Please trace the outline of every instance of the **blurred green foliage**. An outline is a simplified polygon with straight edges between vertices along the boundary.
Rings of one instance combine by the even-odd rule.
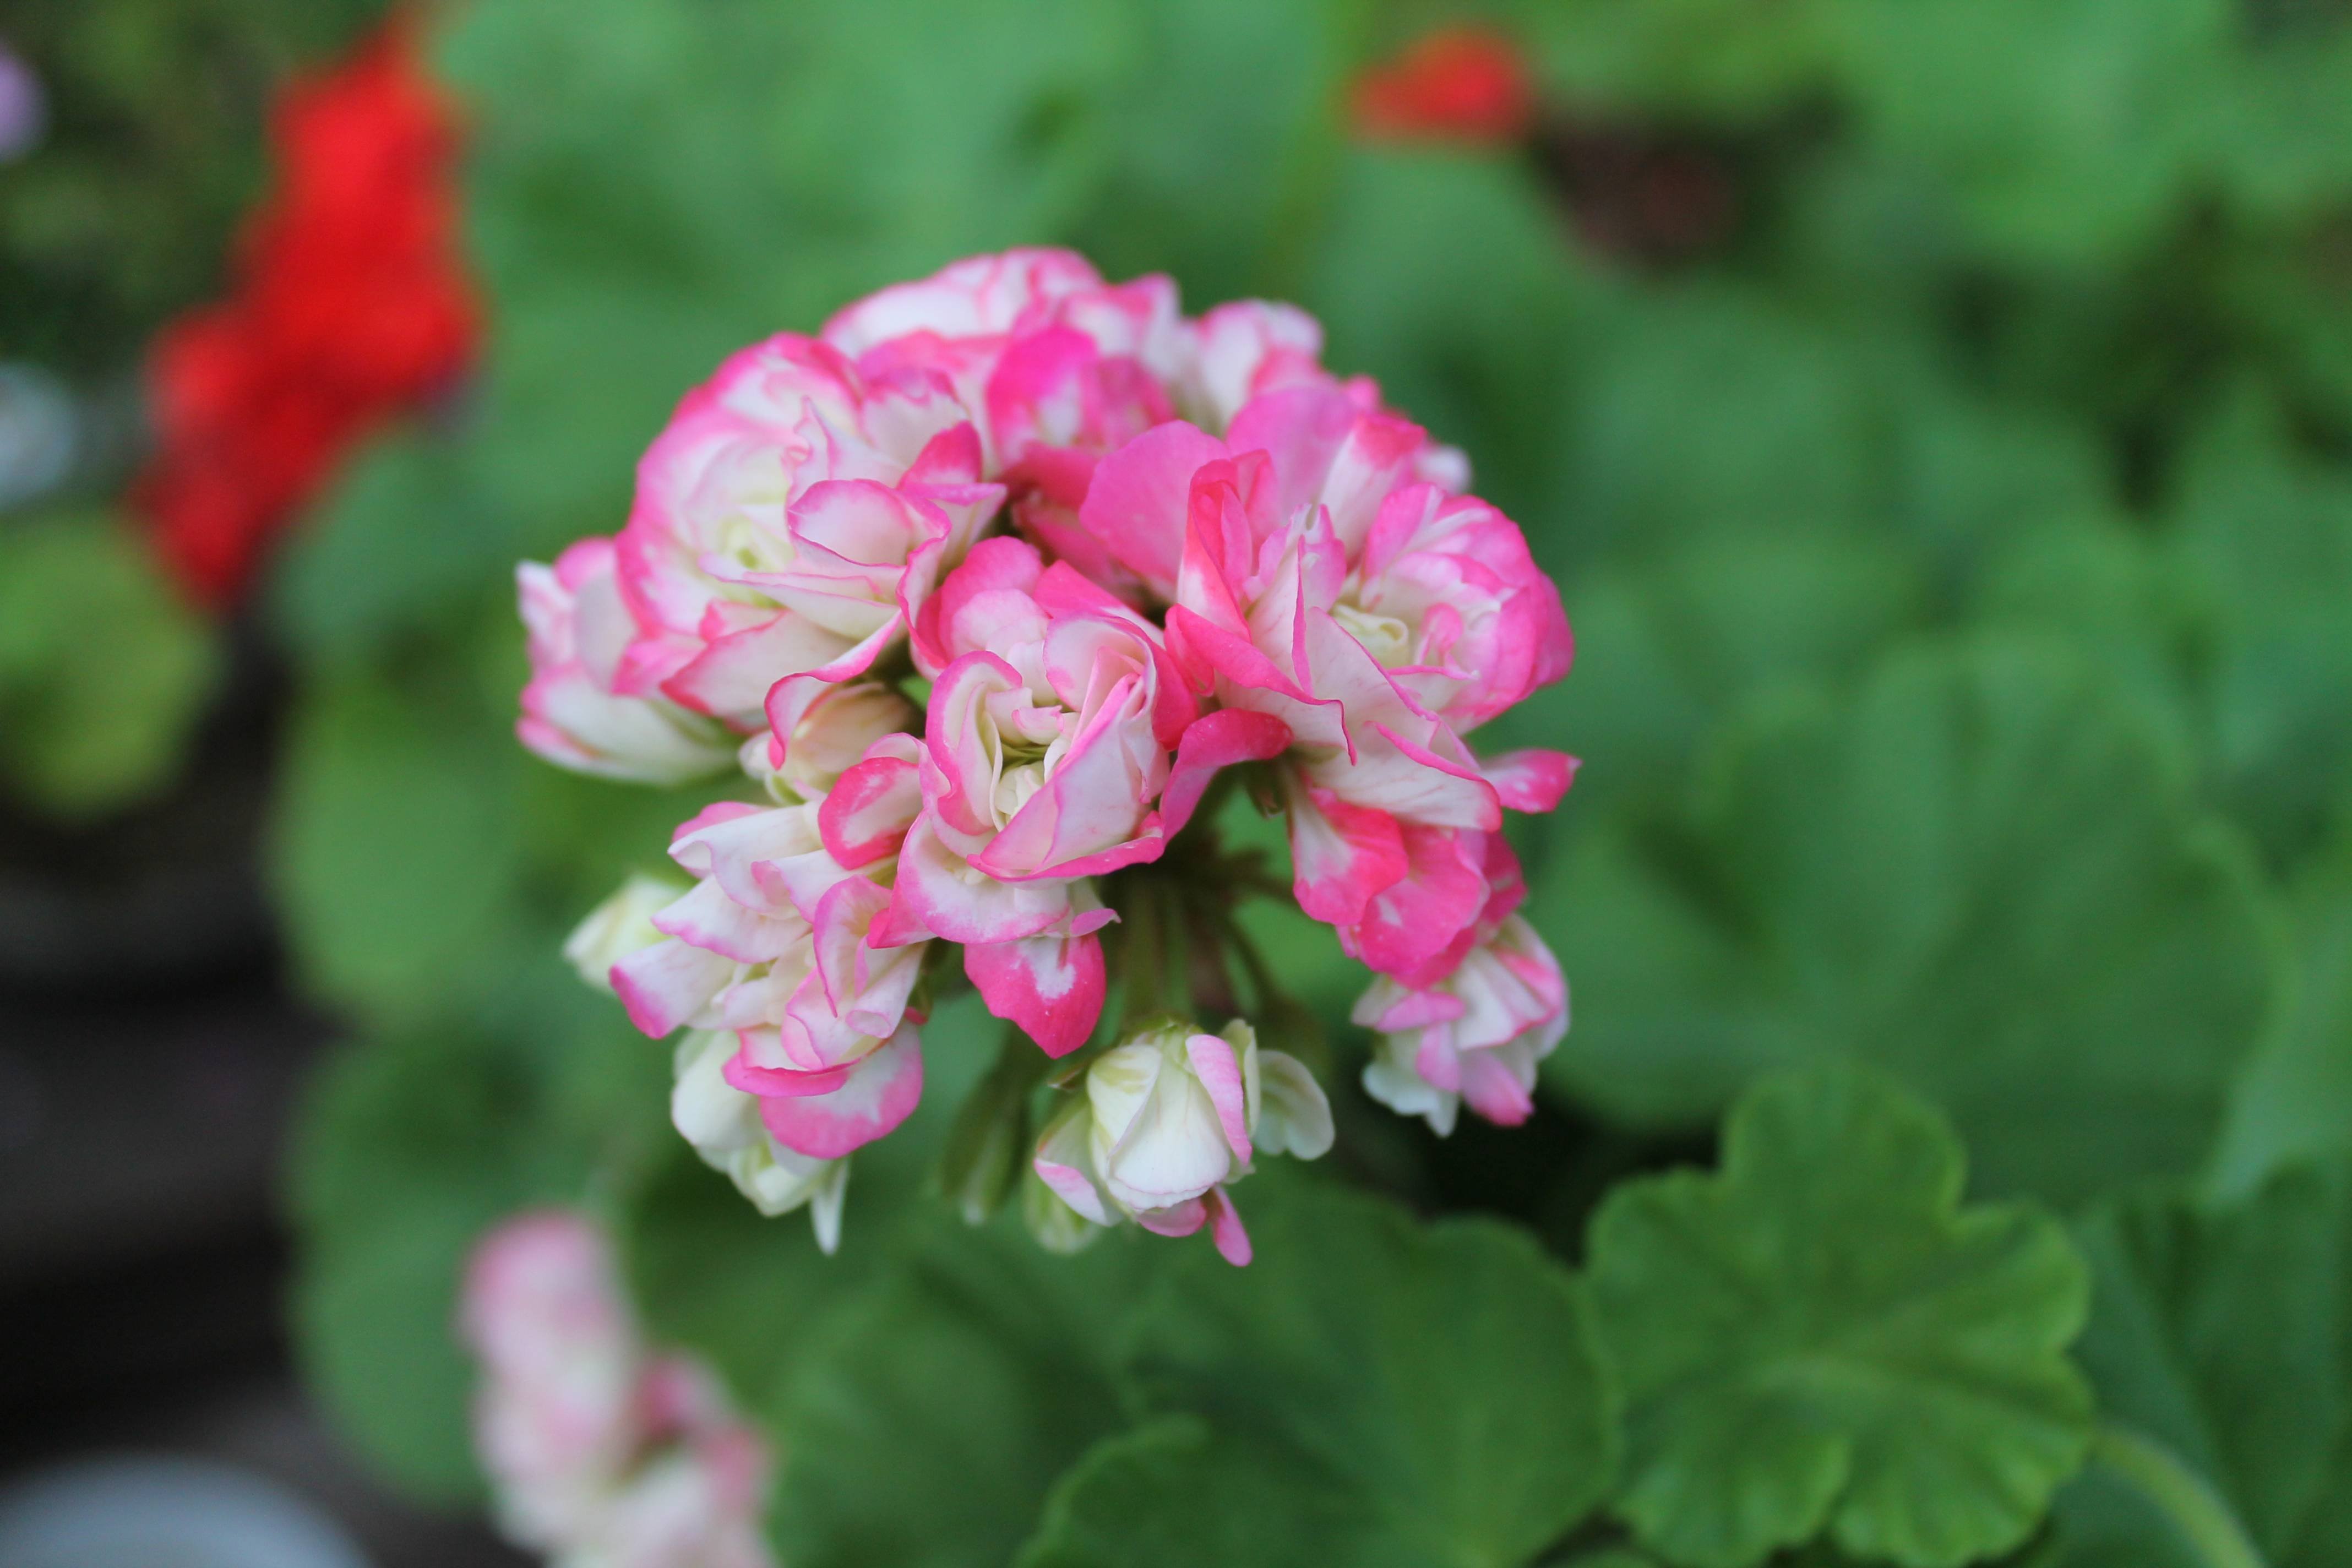
[[[0,532],[0,790],[51,817],[68,820],[98,816],[137,801],[165,783],[213,695],[223,657],[210,627],[181,598],[124,520],[108,512],[63,512],[20,519]]]
[[[47,131],[37,153],[0,174],[0,356],[36,361],[76,378],[110,376],[129,368],[163,320],[215,290],[239,223],[265,181],[264,137],[269,100],[289,71],[331,56],[384,5],[378,0],[16,0],[0,19],[0,37],[39,77],[47,106]]]
[[[273,618],[302,676],[272,855],[303,974],[363,1036],[320,1087],[299,1170],[305,1342],[330,1399],[372,1449],[419,1484],[459,1487],[463,1372],[440,1329],[463,1246],[502,1206],[585,1193],[621,1231],[655,1330],[710,1354],[788,1451],[775,1533],[793,1563],[1300,1560],[1596,1564],[1838,1564],[1843,1549],[1926,1568],[2005,1550],[2032,1568],[2220,1563],[2193,1527],[2219,1519],[2291,1568],[2336,1561],[2352,1537],[2351,1261],[2335,1210],[2352,1130],[2352,11],[2324,0],[1550,0],[1475,7],[1350,0],[1060,0],[1038,8],[891,0],[831,9],[740,0],[488,0],[448,13],[438,58],[473,117],[467,221],[494,314],[471,404],[445,427],[388,437],[359,463],[277,580]],[[731,348],[974,249],[1077,242],[1114,274],[1169,269],[1194,305],[1248,292],[1296,297],[1328,323],[1329,355],[1461,447],[1563,584],[1583,658],[1479,744],[1563,744],[1587,760],[1563,811],[1515,829],[1579,1009],[1533,1127],[1442,1144],[1342,1094],[1338,1173],[1418,1203],[1494,1209],[1580,1254],[1595,1196],[1615,1176],[1696,1158],[1733,1106],[1727,1169],[1622,1184],[1592,1238],[1609,1353],[1582,1366],[1583,1282],[1495,1221],[1426,1226],[1388,1201],[1256,1177],[1244,1192],[1261,1259],[1247,1272],[1116,1237],[1072,1266],[908,1198],[995,1034],[966,1002],[932,1022],[932,1085],[918,1121],[858,1163],[843,1258],[822,1260],[800,1222],[762,1223],[658,1126],[664,1061],[555,960],[562,933],[698,802],[559,775],[514,747],[511,563],[621,522],[635,458],[677,396]],[[1349,73],[1422,27],[1476,14],[1532,45],[1553,115],[1527,153],[1351,145],[1340,112]],[[1267,910],[1251,927],[1354,1069],[1346,967],[1326,932]],[[1700,1332],[1710,1265],[1736,1262],[1778,1291],[1750,1333]],[[1807,1442],[1742,1453],[1754,1398],[1816,1393]],[[2088,1258],[2095,1438],[2059,1350],[2080,1300]],[[1992,1371],[2032,1395],[1952,1407],[1948,1369]],[[1632,1401],[1624,1477],[1613,1459],[1618,1383]]]

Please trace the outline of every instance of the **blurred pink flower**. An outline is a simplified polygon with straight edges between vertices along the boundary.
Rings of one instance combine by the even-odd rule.
[[[466,1273],[459,1329],[481,1368],[474,1414],[478,1449],[494,1487],[501,1526],[517,1543],[572,1560],[626,1568],[768,1568],[761,1521],[771,1462],[764,1439],[736,1415],[711,1373],[684,1354],[651,1354],[644,1345],[604,1237],[584,1216],[547,1209],[509,1220],[478,1244]]]

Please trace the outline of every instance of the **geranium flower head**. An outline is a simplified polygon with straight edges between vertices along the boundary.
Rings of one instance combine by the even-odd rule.
[[[1109,283],[1068,251],[1023,250],[971,258],[845,307],[813,337],[785,332],[737,353],[688,396],[646,453],[627,525],[523,574],[535,668],[521,729],[542,756],[580,770],[650,779],[731,755],[744,787],[679,826],[670,854],[694,882],[675,894],[638,884],[583,926],[571,951],[650,1036],[683,1031],[671,1110],[680,1132],[766,1214],[808,1207],[828,1251],[836,1242],[847,1159],[904,1123],[925,1089],[925,1052],[973,1047],[924,1037],[928,999],[959,964],[1017,1054],[992,1080],[994,1148],[1020,1148],[1032,1129],[1022,1041],[1067,1063],[1024,1182],[1024,1212],[1042,1244],[1067,1249],[1125,1222],[1172,1236],[1205,1228],[1234,1262],[1250,1250],[1228,1190],[1269,1152],[1317,1157],[1334,1136],[1323,1093],[1299,1060],[1262,1048],[1228,993],[1237,964],[1267,1016],[1297,1016],[1231,910],[1271,881],[1255,858],[1219,848],[1220,781],[1246,769],[1250,796],[1287,818],[1292,897],[1378,977],[1362,1014],[1383,1036],[1375,1093],[1448,1126],[1460,1101],[1496,1121],[1530,1111],[1534,1061],[1566,1026],[1565,983],[1515,912],[1524,892],[1503,814],[1551,810],[1573,778],[1574,760],[1549,748],[1481,756],[1468,737],[1569,667],[1572,644],[1559,596],[1514,521],[1470,493],[1463,456],[1320,362],[1321,329],[1295,307],[1241,300],[1187,320],[1167,279]],[[1229,1022],[1215,1033],[1175,1022],[1196,982]],[[1115,993],[1130,1019],[1119,1037],[1097,1037]]]

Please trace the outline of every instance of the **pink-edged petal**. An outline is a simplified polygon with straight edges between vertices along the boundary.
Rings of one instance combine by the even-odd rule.
[[[1248,1266],[1254,1256],[1251,1243],[1238,1212],[1222,1184],[1204,1195],[1203,1202],[1208,1212],[1213,1241],[1219,1254],[1230,1264],[1237,1268]]]
[[[1462,1087],[1463,1058],[1454,1046],[1451,1029],[1432,1028],[1425,1031],[1415,1049],[1413,1063],[1415,1072],[1432,1087],[1449,1093],[1459,1093]]]
[[[1189,1036],[1185,1047],[1193,1074],[1201,1082],[1215,1110],[1226,1142],[1239,1166],[1246,1166],[1252,1157],[1248,1111],[1240,1067],[1232,1045],[1217,1036],[1201,1033]]]
[[[1289,814],[1296,893],[1302,909],[1313,918],[1339,926],[1351,926],[1360,921],[1372,898],[1404,876],[1409,864],[1400,825],[1389,813],[1352,805],[1310,786],[1294,792]]]
[[[1038,936],[1008,942],[967,944],[964,949],[964,968],[992,1015],[1017,1025],[1050,1057],[1060,1058],[1090,1039],[1099,1017],[1108,983],[1100,938],[1091,934],[1077,936]]]
[[[1287,748],[1294,738],[1288,726],[1274,715],[1241,709],[1223,709],[1202,716],[1184,730],[1160,804],[1163,830],[1171,838],[1184,827],[1217,770],[1235,763],[1270,760]]]
[[[627,955],[614,965],[608,976],[632,1023],[649,1037],[659,1039],[683,1026],[709,1007],[734,973],[735,964],[725,957],[670,938]]]
[[[1050,1159],[1041,1152],[1033,1159],[1033,1167],[1039,1177],[1053,1193],[1075,1211],[1096,1224],[1108,1226],[1113,1223],[1112,1216],[1094,1182],[1082,1171],[1071,1165]]]
[[[1485,836],[1407,823],[1399,826],[1406,860],[1405,873],[1368,900],[1362,916],[1343,933],[1352,952],[1377,973],[1409,973],[1456,943],[1465,952],[1490,891],[1482,868],[1486,857]]]
[[[1044,569],[1038,549],[1025,541],[1006,535],[981,541],[923,603],[915,629],[914,650],[933,668],[943,668],[962,653],[999,646],[974,626],[961,638],[957,636],[964,611],[977,601],[1002,595],[1028,598]]]
[[[1102,458],[1079,511],[1081,524],[1162,598],[1173,597],[1183,551],[1192,478],[1202,465],[1226,456],[1225,445],[1192,425],[1171,420],[1144,433]]]
[[[1532,1115],[1534,1106],[1530,1091],[1513,1071],[1498,1051],[1469,1052],[1461,1066],[1461,1094],[1476,1114],[1497,1126],[1520,1126]]]
[[[954,831],[977,837],[992,833],[996,827],[986,798],[994,790],[1000,760],[984,730],[983,704],[994,694],[1022,690],[1026,684],[1019,670],[996,654],[978,650],[958,658],[939,674],[929,697],[926,721],[926,743],[940,787],[930,791],[928,811]]]
[[[651,923],[660,932],[740,963],[761,963],[782,958],[806,939],[805,926],[801,921],[765,915],[733,900],[716,879],[706,879],[651,916]]]
[[[880,743],[863,760],[845,770],[817,810],[819,829],[827,850],[844,868],[857,868],[896,852],[922,807],[922,794],[919,765],[911,753],[913,736],[905,747]]]
[[[1069,883],[1056,880],[1014,883],[973,875],[969,865],[940,839],[928,812],[911,829],[902,846],[888,917],[869,939],[877,947],[892,946],[932,936],[966,943],[1007,942],[1037,935],[1070,914]]]
[[[1164,643],[1158,628],[1119,599],[1076,571],[1066,560],[1057,562],[1042,575],[1034,594],[1039,606],[1057,619],[1085,616],[1122,624],[1131,630],[1149,650],[1156,674],[1152,718],[1154,735],[1163,749],[1171,749],[1199,714],[1199,700]]]
[[[1351,1021],[1381,1032],[1400,1032],[1460,1018],[1467,1006],[1461,997],[1444,990],[1405,988],[1383,980],[1365,994],[1351,1015]]]
[[[770,730],[770,765],[781,770],[788,758],[788,742],[810,710],[837,686],[865,674],[903,627],[903,617],[898,617],[819,668],[781,677],[767,688],[761,704]]]
[[[1181,1238],[1196,1233],[1209,1219],[1208,1206],[1198,1196],[1163,1208],[1134,1211],[1134,1218],[1142,1228],[1159,1236]]]
[[[765,1099],[798,1099],[834,1094],[846,1083],[861,1062],[843,1062],[823,1067],[777,1066],[775,1062],[794,1060],[797,1053],[789,1043],[795,1038],[795,1029],[789,1024],[782,1030],[740,1030],[739,1050],[722,1065],[721,1077],[730,1088]]]
[[[1118,868],[1157,859],[1165,843],[1158,814],[1147,809],[1143,800],[1158,787],[1164,761],[1147,736],[1141,738],[1150,761],[1143,764],[1137,756],[1139,721],[1108,704],[1073,742],[1057,768],[971,862],[976,869],[1006,881],[1104,874]]]
[[[779,677],[824,668],[836,661],[851,642],[790,610],[774,610],[752,625],[712,637],[692,659],[661,684],[661,692],[687,708],[727,721],[747,731],[752,727],[747,716],[760,712],[769,689]]]
[[[1504,808],[1529,814],[1547,813],[1556,808],[1572,783],[1580,759],[1555,750],[1528,747],[1485,759],[1480,766],[1485,779],[1493,786]]]
[[[919,1033],[911,1024],[902,1026],[886,1045],[856,1065],[841,1087],[827,1095],[763,1099],[760,1109],[763,1124],[778,1142],[814,1158],[840,1158],[893,1131],[910,1115],[919,1101],[924,1078]]]
[[[1410,776],[1410,784],[1391,793],[1402,808],[1418,818],[1442,826],[1492,831],[1501,827],[1501,805],[1497,790],[1470,763],[1442,755],[1399,728],[1375,721],[1370,730],[1395,749],[1411,767],[1391,770],[1392,781]]]

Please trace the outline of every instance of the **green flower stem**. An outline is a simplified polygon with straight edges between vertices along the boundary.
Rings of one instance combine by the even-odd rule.
[[[2165,1447],[2134,1428],[2110,1422],[2101,1424],[2093,1441],[2092,1458],[2134,1486],[2163,1512],[2211,1568],[2268,1568],[2263,1556],[2224,1500],[2208,1484]]]
[[[1006,1026],[995,1062],[961,1105],[943,1147],[936,1178],[940,1191],[955,1202],[968,1224],[985,1224],[1015,1188],[1025,1162],[1031,1128],[1030,1096],[1054,1065],[1016,1026]]]
[[[1125,992],[1124,1022],[1130,1026],[1139,1018],[1167,1011],[1164,941],[1160,931],[1160,908],[1156,894],[1148,879],[1129,878],[1120,890],[1129,895],[1114,900],[1120,913],[1118,954]]]

